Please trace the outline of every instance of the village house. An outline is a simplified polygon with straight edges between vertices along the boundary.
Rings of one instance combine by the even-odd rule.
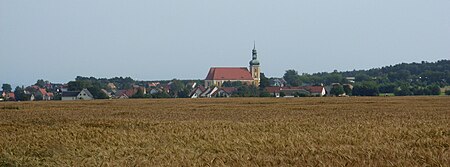
[[[61,100],[65,101],[68,100],[93,100],[94,98],[92,94],[86,89],[84,89],[80,91],[68,91],[62,92],[62,95]]]
[[[214,92],[212,95],[212,97],[231,97],[233,93],[237,92],[238,91],[237,88],[231,87],[221,87],[223,88],[219,88],[218,91]]]
[[[205,98],[211,98],[214,94],[215,92],[219,90],[219,88],[217,87],[211,87],[207,88],[204,92],[200,94],[200,97]]]
[[[135,93],[134,89],[129,89],[127,90],[119,90],[115,92],[113,98],[118,99],[126,99],[132,97]]]
[[[0,93],[0,97],[2,97],[2,102],[3,100],[6,101],[15,101],[16,99],[14,92],[9,92],[1,91]]]
[[[101,89],[101,92],[107,95],[109,97],[107,98],[112,98],[112,91],[108,91],[105,89]]]
[[[107,87],[109,90],[113,90],[117,89],[117,88],[114,83],[109,83],[108,82]]]
[[[196,98],[200,97],[201,94],[206,91],[205,87],[204,87],[201,85],[198,86],[191,91],[189,95],[190,98]]]
[[[252,59],[249,63],[249,68],[251,69],[247,69],[247,67],[214,67],[210,68],[210,69],[207,76],[205,80],[205,87],[209,87],[214,86],[222,87],[223,83],[228,81],[231,82],[241,82],[245,84],[259,86],[260,82],[260,63],[257,59],[257,52],[255,46],[254,47],[252,51]]]
[[[45,90],[47,89],[41,88],[37,88],[36,92],[34,94],[34,98],[37,100],[44,100],[49,101],[47,100],[52,100],[54,96],[53,93],[49,93]]]
[[[147,84],[148,88],[157,88],[160,84],[160,82],[151,82],[153,83],[149,83]]]
[[[148,92],[148,94],[152,94],[150,95],[156,94],[163,91],[162,89],[158,88],[150,88]]]

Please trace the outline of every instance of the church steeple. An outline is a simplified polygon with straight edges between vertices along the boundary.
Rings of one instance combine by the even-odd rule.
[[[254,41],[254,47],[252,51],[252,60],[249,62],[250,66],[250,70],[251,74],[254,79],[254,81],[255,85],[259,86],[260,82],[260,63],[257,59],[257,55],[256,44]]]
[[[257,55],[256,44],[254,41],[254,47],[252,51],[252,60],[249,62],[250,66],[254,65],[258,65],[260,64],[258,60],[257,59]]]

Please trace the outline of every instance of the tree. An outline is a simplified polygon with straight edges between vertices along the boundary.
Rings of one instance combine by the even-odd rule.
[[[89,88],[93,87],[91,82],[86,80],[78,80],[76,81],[72,81],[68,82],[68,90],[73,91],[81,91],[82,89]]]
[[[152,95],[153,98],[170,98],[170,95],[165,91],[160,91],[157,93]]]
[[[290,69],[292,70],[287,70],[284,75],[283,77],[285,81],[286,81],[288,85],[293,86],[300,86],[302,84],[300,78],[300,76],[299,76],[297,71]]]
[[[179,92],[184,91],[182,90],[186,87],[185,86],[180,80],[174,79],[173,79],[171,84],[170,85],[170,95],[173,97],[178,97]]]
[[[42,79],[41,79],[37,80],[38,81],[34,84],[37,86],[41,88],[44,88],[46,84],[46,82]]]
[[[259,97],[271,97],[271,94],[269,92],[265,91],[260,91]]]
[[[178,97],[181,98],[189,98],[189,93],[192,91],[190,89],[186,87],[186,89],[185,87],[182,91],[178,92]]]
[[[244,85],[240,87],[239,87],[236,93],[236,95],[240,96],[241,97],[258,97],[260,95],[259,90],[256,86],[252,85]]]
[[[362,73],[358,74],[355,76],[355,81],[359,82],[366,81],[370,81],[371,79],[371,77],[369,75]]]
[[[413,95],[413,93],[410,89],[408,84],[402,84],[400,87],[395,89],[394,94],[396,96],[408,96]]]
[[[407,69],[403,69],[395,72],[392,72],[388,74],[388,77],[390,81],[407,81],[411,78],[411,74],[410,71],[406,70]]]
[[[439,86],[435,84],[432,84],[434,85],[428,86],[429,91],[430,90],[431,91],[431,95],[440,95],[441,91]]]
[[[92,97],[93,95],[95,99],[106,99],[110,98],[102,91],[101,92],[101,88],[97,86],[92,86],[87,88],[88,90],[92,95]]]
[[[16,99],[14,100],[21,101],[29,101],[30,99],[30,95],[25,94],[24,89],[18,86],[15,88],[14,95],[15,93],[15,97]]]
[[[264,73],[260,73],[260,83],[259,87],[262,89],[264,89],[266,87],[270,86],[269,80],[265,75]]]
[[[330,89],[330,93],[336,96],[338,96],[344,93],[345,93],[343,86],[339,84],[340,85],[337,85],[333,86],[331,90]]]
[[[131,98],[145,98],[145,95],[142,89],[138,89],[137,93],[135,93],[134,96],[133,94]]]
[[[352,89],[351,85],[347,84],[346,84],[344,85],[343,86],[343,87],[345,94],[351,96],[352,94]]]
[[[376,83],[372,81],[366,81],[364,82],[356,83],[354,86],[353,91],[352,89],[352,94],[356,96],[376,96],[379,94],[378,87],[377,83]]]
[[[2,85],[2,89],[3,91],[8,93],[12,91],[12,88],[10,84],[6,84],[6,83]]]
[[[379,88],[379,92],[382,93],[392,93],[394,92],[396,87],[397,87],[396,84],[392,83],[382,83],[384,84],[380,84]]]

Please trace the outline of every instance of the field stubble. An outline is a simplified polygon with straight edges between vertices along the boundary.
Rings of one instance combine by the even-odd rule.
[[[155,166],[315,166],[450,166],[450,97],[351,97],[349,98],[298,98],[286,99],[264,98],[211,99],[119,100],[104,100],[73,102],[36,102],[0,103],[0,166]]]

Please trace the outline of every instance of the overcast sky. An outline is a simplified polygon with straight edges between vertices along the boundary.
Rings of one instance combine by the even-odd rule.
[[[128,76],[141,80],[170,79],[174,78],[189,79],[205,79],[210,66],[248,66],[254,41],[255,39],[262,70],[268,76],[282,76],[286,69],[295,69],[302,73],[309,73],[338,70],[366,69],[405,62],[435,61],[450,58],[450,0],[444,0],[284,0],[279,1],[269,0],[109,0],[0,0],[0,83],[10,83],[14,85],[29,85],[41,78],[55,82],[66,82],[74,79],[77,75],[100,77]]]

